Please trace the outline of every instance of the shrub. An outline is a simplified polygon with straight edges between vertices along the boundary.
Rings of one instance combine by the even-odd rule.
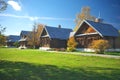
[[[15,42],[13,45],[16,47],[19,47],[19,42]]]
[[[75,37],[71,37],[71,39],[70,37],[67,43],[67,51],[75,51],[76,49],[77,43],[74,38]]]
[[[90,48],[94,49],[96,54],[97,53],[103,54],[105,51],[109,46],[109,44],[107,40],[101,40],[103,39],[99,40],[94,40],[89,47]]]

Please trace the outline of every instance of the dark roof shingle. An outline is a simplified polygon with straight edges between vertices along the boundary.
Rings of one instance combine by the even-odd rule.
[[[108,36],[117,37],[119,35],[118,30],[111,25],[109,24],[97,22],[86,20],[89,24],[93,27],[103,36]]]
[[[45,26],[46,31],[47,31],[50,38],[54,38],[58,39],[65,40],[69,38],[70,32],[72,32],[72,29],[62,28],[53,27]]]
[[[23,35],[27,35],[31,33],[31,31],[21,31],[21,32],[20,36],[22,34]]]
[[[9,35],[7,38],[7,42],[15,42],[19,41],[20,37],[20,36],[13,35]]]

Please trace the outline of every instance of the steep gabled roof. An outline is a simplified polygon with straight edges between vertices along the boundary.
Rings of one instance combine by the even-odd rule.
[[[58,39],[65,40],[69,38],[70,32],[72,32],[72,29],[62,28],[53,27],[45,26],[45,30],[46,30],[49,37],[49,38],[53,39],[52,38]]]
[[[27,35],[31,33],[33,31],[24,31],[22,30],[20,34],[21,35]]]
[[[21,33],[19,34],[26,35],[27,35],[31,33],[31,31],[21,31]]]
[[[92,21],[88,20],[84,20],[81,24],[79,28],[80,28],[83,23],[85,22],[86,23],[98,32],[102,37],[105,36],[117,37],[119,35],[118,30],[111,25],[109,24],[97,22]]]
[[[7,42],[15,42],[19,41],[20,37],[21,36],[13,35],[9,35],[7,38]]]

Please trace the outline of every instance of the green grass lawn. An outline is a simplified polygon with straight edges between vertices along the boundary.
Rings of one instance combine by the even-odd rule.
[[[103,54],[107,55],[111,55],[120,56],[120,52],[106,52]],[[76,51],[76,53],[86,53],[93,54],[97,54],[94,52],[84,52]]]
[[[0,80],[120,80],[120,59],[103,58],[99,57],[87,56],[81,56],[69,54],[64,54],[48,52],[36,50],[23,50],[7,48],[0,48]]]

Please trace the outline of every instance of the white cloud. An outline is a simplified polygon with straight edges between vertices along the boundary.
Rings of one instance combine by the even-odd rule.
[[[0,14],[0,16],[10,17],[17,18],[28,19],[32,21],[39,20],[62,20],[73,21],[73,19],[64,18],[60,18],[48,17],[39,17],[27,16],[20,16],[12,14]]]
[[[21,7],[18,2],[12,1],[14,0],[9,0],[7,3],[12,6],[14,10],[19,11],[21,11]]]
[[[38,20],[40,18],[38,17],[32,17],[28,16],[28,18],[32,21]]]
[[[24,19],[28,19],[32,21],[40,19],[37,17],[25,16],[20,16],[12,14],[0,14],[0,16],[8,17],[19,18]]]
[[[60,18],[48,17],[39,17],[39,19],[48,20],[72,20],[74,19],[64,18]]]

